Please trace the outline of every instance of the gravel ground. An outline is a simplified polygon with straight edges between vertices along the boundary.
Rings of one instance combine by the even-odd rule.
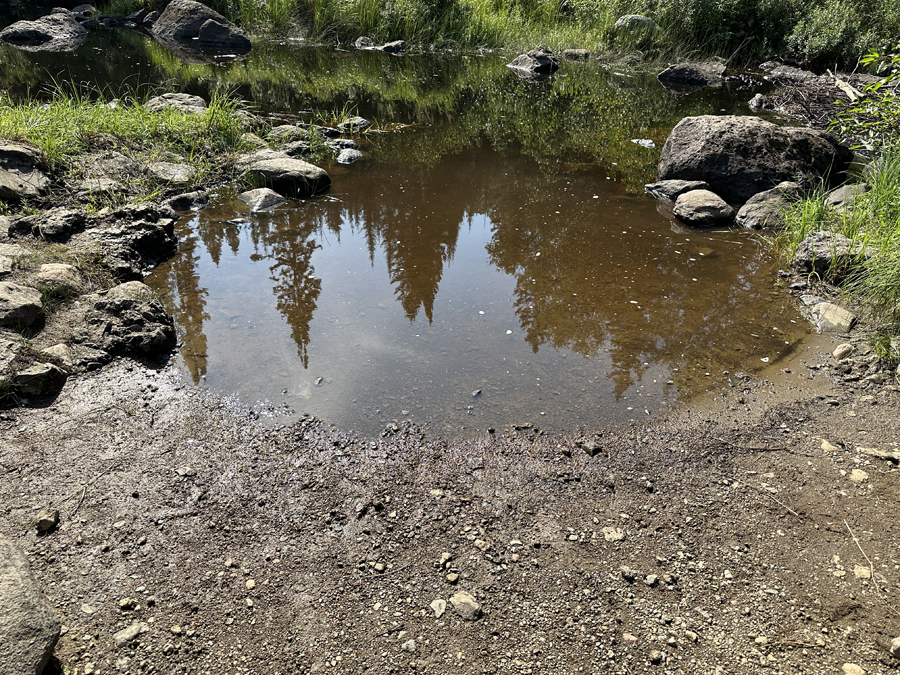
[[[65,624],[52,670],[78,675],[123,673],[272,674],[301,673],[889,673],[900,669],[888,649],[899,632],[898,466],[866,449],[897,453],[899,392],[893,386],[833,381],[822,345],[770,373],[683,409],[663,422],[552,437],[530,428],[506,430],[451,444],[403,424],[376,440],[347,435],[309,418],[284,426],[275,408],[246,409],[180,383],[178,375],[119,360],[99,372],[73,377],[52,405],[6,411],[0,419],[0,531],[26,552],[42,588]],[[42,535],[33,527],[40,508],[59,509],[60,526]]]

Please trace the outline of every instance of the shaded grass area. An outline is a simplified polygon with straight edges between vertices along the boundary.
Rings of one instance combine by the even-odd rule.
[[[860,55],[870,48],[889,45],[900,32],[900,4],[890,0],[619,0],[263,0],[208,0],[208,4],[251,31],[279,35],[302,34],[319,41],[348,43],[365,34],[379,42],[399,39],[432,47],[472,46],[528,48],[543,42],[552,48],[581,47],[596,50],[641,50],[656,58],[674,55],[717,54],[742,60],[788,52],[799,62],[818,68],[837,65],[853,66]],[[661,28],[652,41],[615,35],[613,27],[618,16],[638,13],[652,18]],[[156,0],[108,0],[105,10],[126,13],[139,7],[160,5]]]
[[[820,190],[794,206],[787,214],[785,229],[778,235],[776,242],[788,256],[792,257],[801,241],[810,234],[819,231],[829,231],[843,234],[851,240],[858,251],[856,259],[850,263],[849,270],[834,268],[827,272],[825,281],[837,282],[850,300],[859,302],[876,322],[875,345],[883,355],[896,360],[900,359],[900,342],[894,337],[900,335],[900,150],[891,150],[868,166],[862,178],[871,186],[871,190],[853,200],[851,208],[840,211],[824,206],[824,192]]]

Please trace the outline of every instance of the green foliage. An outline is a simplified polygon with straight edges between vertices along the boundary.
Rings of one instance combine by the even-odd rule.
[[[844,138],[851,139],[856,143],[855,147],[873,150],[884,148],[897,147],[900,142],[900,97],[897,92],[896,81],[900,75],[900,53],[883,54],[873,50],[860,60],[860,65],[870,67],[885,77],[865,88],[866,97],[852,104],[843,104],[843,111],[832,121],[831,129],[837,132]]]
[[[788,38],[788,46],[793,53],[801,56],[809,66],[831,66],[836,61],[851,63],[868,47],[873,36],[866,31],[864,25],[868,23],[854,5],[844,0],[827,0],[824,4],[814,7],[799,20]]]

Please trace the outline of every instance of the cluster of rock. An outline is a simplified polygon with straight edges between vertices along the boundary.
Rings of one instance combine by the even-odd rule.
[[[373,39],[367,36],[361,36],[353,43],[357,49],[382,51],[389,54],[401,54],[405,52],[407,48],[407,42],[400,40],[390,41],[381,45],[377,45]]]
[[[747,229],[774,229],[780,224],[784,211],[792,200],[799,198],[803,186],[814,184],[821,180],[837,182],[844,177],[853,155],[830,134],[801,127],[782,127],[755,117],[735,116],[702,116],[684,118],[672,131],[663,148],[658,167],[659,182],[645,186],[648,192],[674,202],[674,216],[686,224],[699,227],[728,226],[734,222]],[[733,206],[740,205],[736,212]]]
[[[80,45],[92,27],[115,28],[126,27],[148,31],[161,43],[179,53],[217,54],[226,53],[236,56],[243,56],[250,52],[251,44],[246,33],[209,7],[194,0],[171,0],[162,13],[146,9],[140,10],[128,16],[101,14],[91,5],[81,5],[73,9],[55,8],[47,15],[33,21],[19,21],[0,31],[0,40],[24,50],[37,51],[72,51]]]

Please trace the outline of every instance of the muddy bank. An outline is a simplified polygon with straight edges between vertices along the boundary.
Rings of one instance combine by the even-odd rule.
[[[525,429],[449,444],[405,425],[379,441],[351,437],[310,419],[282,429],[275,408],[247,411],[181,384],[172,372],[149,370],[124,360],[73,381],[48,408],[8,411],[0,422],[0,498],[5,506],[0,533],[26,552],[37,579],[65,626],[54,656],[65,673],[368,671],[475,672],[726,672],[839,673],[846,662],[873,673],[896,667],[888,652],[899,619],[889,600],[899,580],[895,553],[898,468],[865,448],[897,453],[897,388],[829,381],[827,352],[819,347],[777,373],[785,382],[757,380],[659,424],[550,437]],[[60,511],[60,526],[39,536],[33,524],[39,510],[49,505]],[[130,638],[114,635],[134,625]]]

